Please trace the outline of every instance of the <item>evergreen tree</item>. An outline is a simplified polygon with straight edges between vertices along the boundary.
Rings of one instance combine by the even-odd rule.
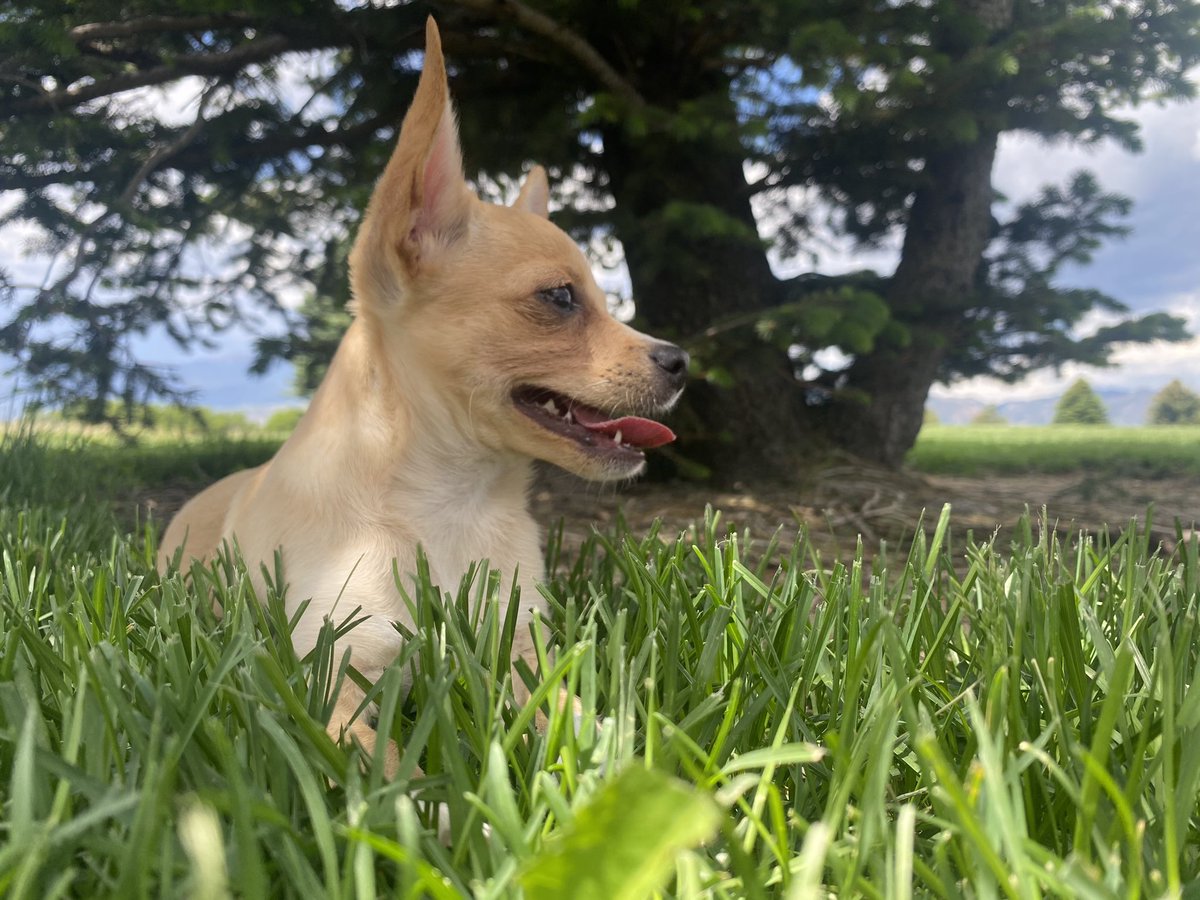
[[[1056,405],[1052,425],[1108,425],[1108,414],[1103,402],[1085,379],[1080,378],[1070,385]]]
[[[1177,424],[1200,425],[1200,395],[1190,390],[1179,380],[1175,379],[1168,384],[1153,398],[1147,417],[1148,425],[1172,425]]]
[[[1054,189],[1004,223],[992,219],[991,166],[999,134],[1017,129],[1055,138],[1137,144],[1136,126],[1112,113],[1124,101],[1192,96],[1185,72],[1200,59],[1200,9],[1194,4],[1076,0],[824,0],[816,5],[747,0],[631,4],[620,0],[473,0],[362,6],[307,0],[288,6],[249,0],[233,11],[197,0],[63,3],[27,0],[0,16],[1,185],[24,199],[4,220],[36,223],[44,232],[43,248],[65,260],[46,285],[17,291],[0,323],[0,345],[60,396],[144,396],[171,391],[169,378],[138,364],[133,337],[162,327],[184,344],[278,306],[281,288],[310,298],[287,335],[264,343],[264,355],[296,358],[315,374],[334,342],[334,319],[346,302],[345,248],[416,83],[423,17],[432,9],[441,21],[469,161],[483,191],[496,189],[534,160],[560,174],[561,223],[604,256],[615,239],[622,244],[643,325],[694,350],[703,373],[679,419],[686,453],[724,477],[792,474],[825,441],[897,465],[915,438],[930,383],[986,371],[1014,379],[1037,367],[1074,360],[1103,364],[1112,342],[1181,338],[1182,322],[1162,315],[1132,319],[1082,339],[1073,329],[1089,308],[1120,305],[1097,292],[1060,290],[1053,282],[1061,262],[1086,260],[1100,239],[1118,234],[1125,205],[1085,178]],[[767,262],[767,243],[784,259],[806,251],[816,210],[802,199],[815,190],[834,208],[832,225],[868,243],[902,231],[902,259],[895,274],[777,279]],[[131,88],[180,84],[194,84],[187,119],[164,122],[121,102]],[[851,358],[847,369],[812,373],[817,349],[836,345]],[[196,258],[220,250],[222,265],[200,271]],[[761,237],[751,201],[768,211]],[[316,50],[322,62],[306,71],[299,62]]]
[[[1007,420],[1000,412],[997,406],[993,404],[989,404],[971,418],[970,425],[1000,425],[1007,424]]]

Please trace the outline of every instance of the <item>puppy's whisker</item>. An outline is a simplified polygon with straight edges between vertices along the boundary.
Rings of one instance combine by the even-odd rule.
[[[471,391],[468,397],[467,412],[467,421],[469,425],[474,425],[473,414],[473,407],[475,396],[480,386],[476,385]]]

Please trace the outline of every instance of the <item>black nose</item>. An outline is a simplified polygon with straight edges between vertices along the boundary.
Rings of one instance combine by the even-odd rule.
[[[688,353],[678,346],[667,343],[660,343],[650,353],[650,357],[655,363],[668,377],[673,386],[681,386],[686,382],[689,359]]]

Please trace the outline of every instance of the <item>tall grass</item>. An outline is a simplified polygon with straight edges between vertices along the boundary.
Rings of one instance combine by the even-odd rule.
[[[1014,426],[1010,425],[942,426],[924,426],[907,461],[915,468],[932,473],[973,475],[988,472],[1023,474],[1031,472],[1061,473],[1080,470],[1140,477],[1200,476],[1200,426],[1115,427],[1105,426]]]
[[[545,702],[548,728],[511,702],[506,659],[514,625],[500,613],[495,580],[480,570],[445,597],[422,576],[402,580],[420,627],[374,690],[381,728],[405,747],[398,780],[325,737],[328,686],[352,674],[331,653],[333,634],[354,621],[332,623],[311,657],[296,659],[278,590],[256,598],[236,559],[159,578],[152,569],[153,533],[118,534],[101,502],[83,506],[26,483],[0,509],[0,894],[15,897],[268,896],[637,897],[659,885],[664,897],[1177,896],[1200,875],[1200,542],[1194,537],[1161,554],[1135,529],[1065,544],[1030,520],[1002,540],[969,544],[965,560],[952,558],[949,514],[901,560],[858,553],[845,560],[819,561],[802,537],[786,556],[727,531],[713,512],[690,539],[617,530],[594,537],[568,559],[550,539],[552,626],[557,653],[527,677],[540,699],[566,686],[582,700],[578,723]]]

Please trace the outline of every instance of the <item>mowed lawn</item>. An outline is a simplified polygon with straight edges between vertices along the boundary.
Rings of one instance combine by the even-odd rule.
[[[404,652],[377,686],[378,726],[406,748],[398,780],[325,737],[328,685],[353,674],[329,652],[335,631],[354,627],[350,609],[309,659],[291,653],[282,586],[255,598],[236,559],[161,577],[152,569],[156,529],[121,520],[108,498],[176,477],[215,476],[221,467],[257,461],[267,446],[205,444],[130,450],[13,434],[0,443],[0,893],[12,897],[685,897],[1180,897],[1200,876],[1200,538],[1183,539],[1168,555],[1133,530],[1065,542],[1028,520],[998,543],[964,542],[945,511],[906,557],[880,556],[870,547],[839,560],[817,557],[802,536],[785,555],[764,539],[728,532],[717,513],[684,534],[601,533],[568,558],[549,537],[553,642],[538,672],[524,673],[541,701],[566,686],[583,704],[578,722],[545,701],[548,727],[511,702],[506,659],[514,625],[499,614],[494,580],[479,572],[444,595],[424,577],[401,581],[417,625]]]
[[[1145,477],[1200,476],[1200,426],[1030,426],[996,425],[961,426],[929,425],[923,427],[907,462],[916,469],[936,474],[1025,473],[1035,472],[1052,473],[1084,470]]]

